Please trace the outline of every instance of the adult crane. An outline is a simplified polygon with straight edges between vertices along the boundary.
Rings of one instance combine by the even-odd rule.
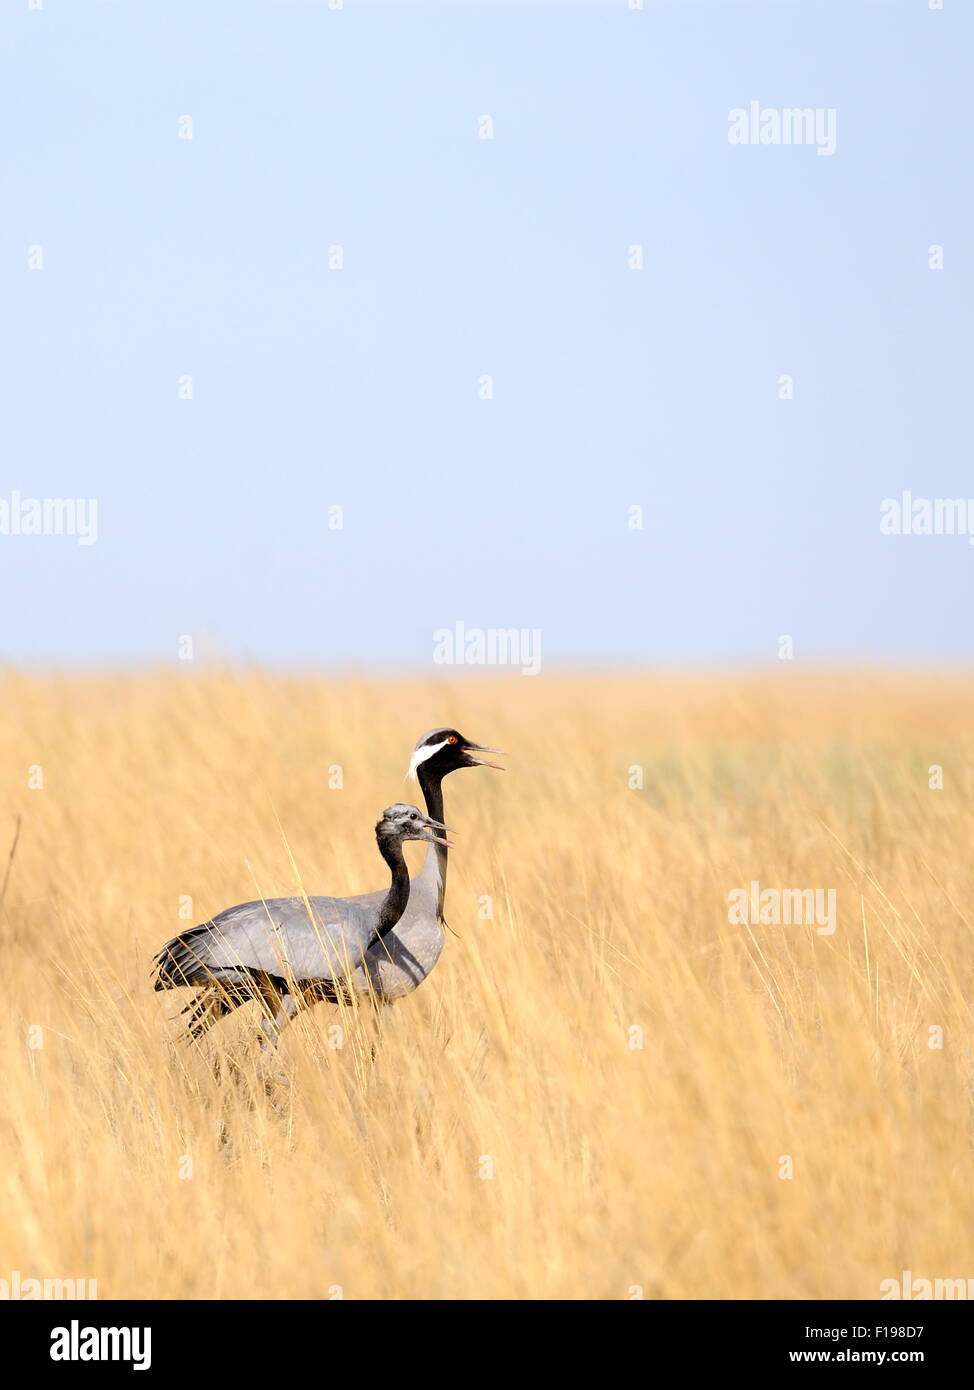
[[[324,999],[335,1001],[372,946],[382,943],[400,920],[410,898],[410,881],[401,846],[405,840],[422,840],[445,852],[450,843],[439,833],[447,829],[439,819],[421,813],[416,807],[399,803],[386,809],[375,828],[377,845],[392,874],[388,891],[350,898],[294,897],[259,900],[229,908],[208,921],[170,940],[156,956],[156,991],[186,985],[201,987],[201,993],[184,1009],[191,1037],[196,1038],[233,1007],[259,996],[265,1011],[262,1021],[266,1049],[274,1045],[283,1027],[293,1018],[300,1000],[309,1005]]]
[[[439,958],[445,941],[443,912],[448,856],[446,846],[435,844],[429,848],[421,871],[412,879],[409,904],[396,926],[365,953],[364,961],[352,973],[349,983],[353,990],[383,1004],[413,992],[427,978]],[[415,746],[407,775],[418,780],[429,815],[440,820],[443,815],[442,781],[451,771],[480,766],[506,770],[482,755],[489,754],[504,755],[503,750],[472,742],[453,728],[436,728],[423,735]],[[355,901],[372,903],[377,895],[372,893]]]

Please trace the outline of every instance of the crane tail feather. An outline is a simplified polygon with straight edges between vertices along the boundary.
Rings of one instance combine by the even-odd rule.
[[[206,927],[195,929],[169,941],[154,959],[155,972],[154,987],[156,991],[190,986],[197,991],[180,1013],[186,1025],[188,1040],[195,1041],[235,1008],[257,997],[254,987],[246,988],[248,972],[227,972],[222,979],[208,966],[206,946]]]
[[[205,988],[191,1000],[181,1012],[187,1029],[186,1041],[196,1041],[215,1024],[228,1014],[242,999],[234,1000],[216,985]]]

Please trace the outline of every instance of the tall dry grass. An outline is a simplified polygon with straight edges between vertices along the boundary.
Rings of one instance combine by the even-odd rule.
[[[901,1274],[974,1277],[971,988],[974,983],[974,679],[788,671],[772,676],[554,678],[381,682],[271,679],[265,675],[3,678],[0,708],[0,861],[20,813],[23,825],[0,918],[3,993],[0,1197],[0,1275],[97,1278],[100,1297],[404,1297],[627,1298],[635,1285],[648,1297],[878,1297],[880,1280]],[[176,996],[151,993],[150,955],[181,927],[180,898],[191,894],[193,923],[240,900],[298,889],[290,852],[307,890],[341,894],[379,887],[385,876],[371,833],[378,811],[408,794],[401,778],[416,736],[443,721],[510,751],[509,773],[462,772],[445,783],[447,819],[456,831],[446,900],[454,935],[422,990],[386,1011],[375,1066],[369,1065],[367,1014],[346,1019],[344,1048],[329,1047],[336,1011],[323,1005],[291,1026],[279,1053],[286,1079],[266,1093],[254,1082],[253,1018],[222,1023],[200,1050],[173,1046]],[[754,878],[764,886],[837,888],[839,929],[731,926],[727,894]],[[929,765],[943,765],[943,790],[928,788]],[[344,789],[328,790],[330,765],[344,768]],[[44,790],[28,790],[28,767],[42,767]],[[643,790],[628,787],[631,766],[643,767]],[[486,893],[494,919],[477,915]]]

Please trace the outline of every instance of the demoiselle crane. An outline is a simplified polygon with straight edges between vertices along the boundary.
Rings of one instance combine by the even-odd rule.
[[[351,975],[350,986],[357,993],[370,996],[379,1003],[389,1002],[414,991],[427,977],[439,959],[445,941],[443,912],[448,854],[442,843],[434,843],[427,851],[423,868],[412,880],[408,906],[395,927],[366,951],[364,960]],[[453,728],[436,728],[421,736],[414,748],[407,776],[415,777],[422,791],[429,816],[443,819],[442,779],[451,773],[466,768],[485,766],[502,771],[506,770],[482,755],[491,754],[504,756],[503,750],[472,742]],[[375,901],[376,893],[354,900],[362,903]]]
[[[170,940],[156,956],[156,991],[187,985],[203,988],[184,1010],[192,1038],[197,1037],[232,1008],[259,996],[266,1012],[262,1022],[266,1048],[273,1046],[284,1026],[293,1018],[300,1000],[307,1004],[348,996],[348,982],[371,948],[385,939],[403,915],[410,896],[410,881],[401,846],[405,840],[423,840],[444,853],[450,843],[440,834],[447,829],[440,820],[421,813],[416,807],[400,803],[386,808],[375,828],[378,847],[392,874],[388,891],[350,898],[314,897],[276,898],[241,904]]]

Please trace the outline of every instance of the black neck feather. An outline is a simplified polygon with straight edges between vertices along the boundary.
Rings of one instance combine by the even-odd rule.
[[[417,773],[419,784],[424,796],[428,815],[433,819],[442,823],[444,819],[443,808],[443,798],[441,786],[443,774],[430,770],[425,763],[420,763]],[[438,915],[442,915],[447,867],[448,851],[445,846],[438,844],[433,845],[438,860],[439,876]]]
[[[404,859],[401,842],[377,836],[377,841],[380,852],[391,870],[391,885],[379,909],[377,925],[377,934],[381,939],[399,921],[408,903],[410,888],[409,874]]]

